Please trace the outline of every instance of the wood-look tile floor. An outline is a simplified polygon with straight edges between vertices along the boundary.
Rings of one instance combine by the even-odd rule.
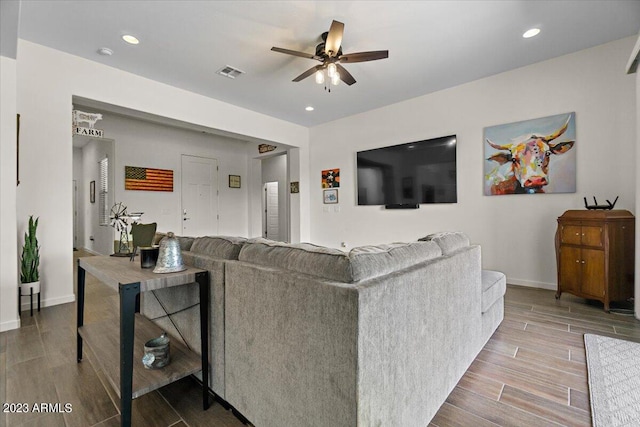
[[[632,317],[605,313],[600,305],[565,293],[559,301],[554,299],[554,291],[508,286],[505,305],[505,320],[478,356],[430,423],[431,427],[466,426],[589,426],[591,422],[583,334],[592,333],[616,337],[640,342],[640,322]],[[75,358],[75,303],[47,307],[30,317],[28,311],[22,313],[22,328],[0,334],[0,403],[56,403],[72,405],[72,412],[41,413],[0,413],[0,426],[120,426],[119,400],[108,383],[90,351],[86,347],[84,362],[77,364]],[[205,413],[201,407],[201,397],[197,383],[190,377],[133,400],[133,425],[154,427],[173,426],[243,426],[242,422],[216,401]],[[119,297],[114,291],[87,274],[85,323],[116,317]],[[88,255],[81,252],[74,252],[74,257]]]

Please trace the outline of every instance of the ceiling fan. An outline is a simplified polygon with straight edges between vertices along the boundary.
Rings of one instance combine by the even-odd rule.
[[[270,48],[273,51],[319,61],[321,64],[313,67],[303,73],[294,79],[293,82],[298,82],[316,73],[316,83],[320,84],[324,83],[324,69],[332,83],[335,85],[341,80],[348,85],[353,85],[357,81],[341,64],[370,61],[388,58],[388,50],[362,52],[347,54],[343,54],[341,46],[344,29],[344,23],[333,20],[329,31],[322,34],[321,37],[323,41],[317,45],[315,54],[310,54],[293,50],[275,47]]]

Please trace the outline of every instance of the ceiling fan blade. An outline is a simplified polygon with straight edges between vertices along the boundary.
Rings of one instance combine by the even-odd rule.
[[[338,21],[334,20],[332,23],[326,39],[325,46],[325,53],[330,57],[334,57],[337,55],[340,48],[343,36],[344,28],[344,24]]]
[[[340,56],[339,61],[346,63],[352,63],[369,61],[383,59],[388,58],[388,50],[383,50],[379,51],[374,51],[362,52],[347,54]]]
[[[318,65],[316,66],[311,68],[292,80],[294,82],[298,82],[310,76],[316,72],[318,70],[322,69],[324,65]]]
[[[315,59],[320,61],[323,59],[315,55],[303,52],[296,51],[288,49],[280,48],[276,47],[272,47],[271,50],[277,52],[295,56],[311,59]]]
[[[350,86],[357,82],[356,81],[354,77],[343,67],[340,64],[336,64],[337,70],[340,76],[340,79],[346,84]]]

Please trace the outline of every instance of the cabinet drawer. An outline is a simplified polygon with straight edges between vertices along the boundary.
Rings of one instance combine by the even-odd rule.
[[[582,226],[582,244],[588,246],[601,247],[603,246],[602,237],[602,227],[594,226]]]
[[[580,245],[582,240],[582,227],[578,225],[563,225],[561,231],[561,242],[565,244],[569,244]]]

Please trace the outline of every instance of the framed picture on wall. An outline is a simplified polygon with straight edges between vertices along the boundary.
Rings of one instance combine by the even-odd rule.
[[[95,203],[95,181],[91,181],[90,184],[89,188],[90,194],[90,203]]]
[[[340,169],[338,168],[333,169],[323,170],[321,174],[321,179],[322,188],[336,188],[340,186]]]
[[[232,188],[241,188],[241,179],[240,175],[229,175],[229,187]]]
[[[326,204],[337,204],[338,202],[338,189],[326,189],[328,190],[323,190],[323,203]]]

